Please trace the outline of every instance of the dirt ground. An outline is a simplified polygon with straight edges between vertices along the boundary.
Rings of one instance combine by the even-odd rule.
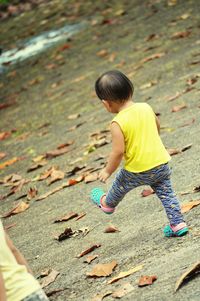
[[[19,42],[48,30],[59,28],[67,24],[85,22],[82,30],[67,40],[42,53],[16,65],[6,67],[6,71],[1,76],[1,103],[12,103],[9,107],[0,110],[0,132],[11,132],[10,136],[0,142],[0,151],[8,155],[0,161],[1,164],[15,157],[20,158],[17,162],[0,170],[0,180],[13,173],[30,180],[21,190],[7,197],[3,198],[10,190],[6,185],[0,185],[0,211],[2,215],[21,201],[28,202],[30,207],[24,212],[2,219],[5,226],[16,224],[8,230],[15,244],[24,254],[37,277],[46,269],[54,269],[60,273],[54,282],[44,288],[47,293],[57,289],[66,289],[52,295],[49,299],[58,301],[73,300],[92,300],[97,293],[114,292],[128,282],[133,290],[121,298],[122,300],[163,301],[200,301],[200,276],[194,277],[174,293],[175,284],[177,280],[191,265],[200,260],[199,244],[200,240],[200,226],[199,222],[200,206],[194,208],[184,215],[189,227],[189,234],[185,237],[168,239],[163,236],[163,227],[168,223],[161,204],[154,194],[142,199],[141,194],[143,187],[138,188],[127,195],[112,216],[107,216],[89,202],[90,191],[94,187],[100,186],[106,190],[112,182],[114,174],[105,185],[95,181],[87,184],[83,181],[73,186],[64,188],[40,201],[35,201],[41,195],[82,174],[67,177],[67,171],[84,164],[88,167],[101,168],[111,148],[110,143],[94,149],[94,139],[90,135],[107,129],[112,116],[106,112],[94,93],[94,81],[103,72],[110,69],[118,69],[127,74],[133,82],[135,87],[134,100],[138,102],[147,101],[160,116],[161,124],[161,136],[166,147],[180,149],[192,143],[192,147],[173,156],[171,161],[173,185],[181,204],[194,200],[199,200],[199,192],[194,193],[193,188],[199,186],[200,162],[199,149],[200,141],[199,128],[200,106],[200,75],[199,71],[200,55],[200,25],[198,1],[153,0],[145,1],[138,0],[126,1],[48,1],[23,14],[1,21],[0,39],[4,50],[15,47]],[[45,166],[28,173],[27,169],[33,164],[32,159],[56,149],[59,145],[74,140],[67,153],[52,159],[48,158]],[[109,263],[115,259],[118,265],[109,277],[89,278],[85,275],[98,263]],[[52,166],[58,166],[65,174],[65,178],[47,186],[47,180],[39,181],[35,178]],[[76,258],[82,251],[96,244],[102,245],[90,254],[97,254],[98,258],[89,264],[84,262],[86,257]],[[112,284],[107,284],[108,280],[120,273],[142,264],[143,269]],[[59,242],[53,238],[67,228],[71,228],[73,231],[81,229],[85,235],[81,234]],[[79,214],[85,212],[85,216],[78,220],[74,219],[60,223],[54,223],[55,219],[72,211]],[[138,281],[141,275],[157,275],[157,280],[153,285],[139,288]],[[27,193],[31,186],[37,188],[39,194],[29,201],[25,198],[17,201],[17,198]],[[105,228],[112,224],[121,231],[113,233],[104,233]],[[172,107],[186,105],[182,109],[172,113]],[[110,301],[115,298],[110,294],[103,299]],[[74,120],[67,117],[72,114],[79,114]],[[110,142],[110,135],[106,133],[106,140]],[[84,232],[87,227],[89,233]]]

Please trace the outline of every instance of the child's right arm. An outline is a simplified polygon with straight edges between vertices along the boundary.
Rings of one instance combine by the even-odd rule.
[[[3,277],[1,271],[0,272],[0,301],[6,301],[7,300],[6,295],[4,283]]]
[[[106,166],[100,173],[99,175],[99,179],[103,182],[105,182],[118,167],[122,159],[124,154],[125,146],[124,137],[120,127],[116,122],[112,122],[111,126],[112,144],[112,150],[109,156],[107,165]]]

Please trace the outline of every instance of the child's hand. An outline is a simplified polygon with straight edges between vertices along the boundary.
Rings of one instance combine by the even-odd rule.
[[[110,174],[105,170],[107,169],[105,169],[101,170],[101,172],[99,173],[99,177],[100,181],[104,182],[105,184],[106,180],[110,177]]]

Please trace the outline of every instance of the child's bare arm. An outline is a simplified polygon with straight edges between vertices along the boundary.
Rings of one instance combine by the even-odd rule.
[[[107,180],[112,173],[116,170],[120,163],[123,157],[124,152],[125,148],[124,137],[119,125],[115,122],[114,121],[111,125],[112,145],[112,150],[109,156],[107,165],[106,165],[105,169],[102,170],[99,175],[99,179],[104,182]]]
[[[5,232],[5,236],[6,242],[9,248],[13,254],[15,258],[18,263],[18,264],[23,265],[26,267],[28,272],[32,274],[32,272],[28,265],[28,264],[24,257],[21,253],[14,245],[12,241],[6,233]]]
[[[7,300],[6,295],[4,283],[3,277],[1,271],[0,272],[0,301],[6,301]]]

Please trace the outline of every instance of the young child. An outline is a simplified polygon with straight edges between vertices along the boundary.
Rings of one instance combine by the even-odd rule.
[[[124,155],[125,162],[124,167],[118,172],[110,190],[105,194],[103,190],[99,188],[93,189],[91,193],[91,200],[106,213],[110,214],[114,212],[115,208],[129,191],[141,185],[150,185],[161,201],[163,205],[170,223],[164,229],[164,235],[168,237],[185,235],[188,231],[188,229],[181,213],[180,206],[172,188],[170,180],[170,169],[168,165],[170,157],[161,140],[159,133],[160,126],[159,121],[150,106],[146,103],[135,103],[132,99],[134,89],[132,83],[123,73],[114,70],[106,72],[97,79],[95,86],[96,93],[102,102],[108,112],[117,114],[111,122],[112,148],[106,167],[99,173],[99,179],[104,183],[118,167]]]
[[[39,284],[35,279],[32,274],[30,268],[29,268],[25,259],[18,249],[14,246],[11,240],[4,230],[0,219],[0,301],[47,301],[49,300],[41,288]]]

